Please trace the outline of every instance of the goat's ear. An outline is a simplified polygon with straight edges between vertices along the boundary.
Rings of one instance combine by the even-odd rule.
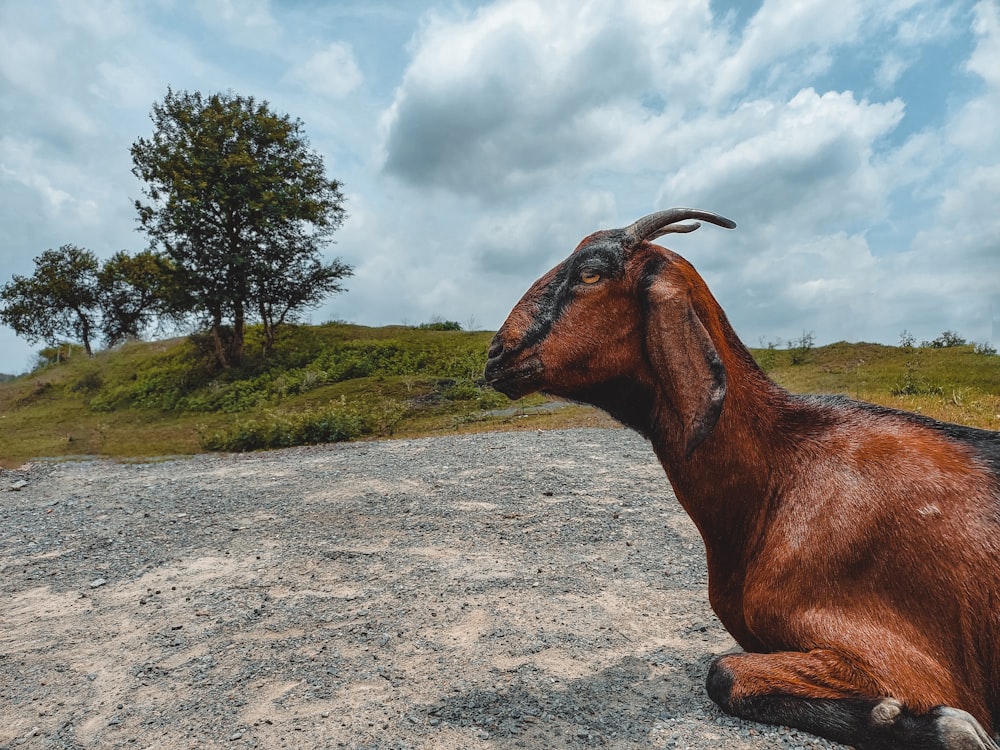
[[[726,374],[724,366],[707,330],[694,309],[686,293],[679,291],[663,279],[655,279],[649,288],[646,338],[648,355],[654,369],[663,382],[663,395],[676,410],[682,425],[686,457],[690,458],[695,449],[711,434],[721,414],[726,392]]]

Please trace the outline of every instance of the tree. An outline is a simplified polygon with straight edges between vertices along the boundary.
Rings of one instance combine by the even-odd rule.
[[[133,173],[146,184],[142,191],[149,202],[135,201],[141,227],[153,244],[162,246],[171,264],[176,288],[183,290],[188,310],[201,317],[212,335],[217,359],[222,367],[239,365],[243,355],[245,327],[249,320],[260,319],[265,325],[265,338],[273,342],[274,328],[315,304],[332,292],[341,291],[340,280],[351,274],[351,268],[342,262],[323,263],[320,251],[346,217],[340,183],[325,176],[322,157],[310,149],[300,121],[271,111],[267,102],[230,94],[176,93],[169,89],[163,102],[152,106],[153,137],[139,139],[132,145]]]
[[[264,355],[268,354],[273,347],[278,328],[285,323],[295,320],[300,312],[331,293],[343,291],[339,280],[351,274],[350,267],[337,260],[325,265],[317,258],[289,251],[284,258],[280,252],[272,252],[259,259],[255,276],[259,280],[253,296],[257,314],[262,324],[264,339]]]
[[[99,333],[109,347],[129,337],[136,337],[158,317],[172,312],[166,260],[147,250],[132,257],[123,250],[101,264],[92,251],[72,245],[64,245],[58,250],[47,250],[35,259],[36,270],[31,277],[13,276],[12,281],[0,289],[0,322],[8,325],[31,343],[41,340],[56,348],[66,336],[80,342],[88,355],[92,354],[92,340]]]
[[[160,316],[171,313],[171,295],[168,288],[169,264],[163,257],[147,249],[133,256],[124,251],[118,252],[104,263],[97,275],[97,299],[101,314],[100,330],[106,345],[112,346],[129,338],[136,338]]]
[[[87,354],[92,355],[91,341],[96,330],[98,317],[98,260],[91,251],[67,243],[56,250],[47,250],[34,259],[36,270],[30,278],[16,275],[0,291],[0,321],[14,329],[15,333],[33,343],[40,341],[56,346],[62,337],[69,336],[81,342]]]

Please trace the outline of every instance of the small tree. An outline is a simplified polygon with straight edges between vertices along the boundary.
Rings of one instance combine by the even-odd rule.
[[[807,360],[808,356],[814,345],[815,339],[814,331],[803,332],[802,336],[796,340],[789,340],[788,347],[791,352],[791,365],[803,365]]]
[[[63,337],[71,337],[81,342],[87,354],[92,355],[92,338],[96,332],[98,319],[98,260],[91,251],[68,244],[56,250],[47,250],[35,259],[35,273],[30,277],[15,275],[0,291],[0,321],[33,344],[41,340],[55,347]]]
[[[265,357],[272,351],[279,326],[298,319],[303,310],[313,307],[330,294],[342,291],[341,279],[352,274],[352,269],[338,259],[326,265],[317,258],[290,249],[284,254],[273,251],[259,258],[255,275],[258,280],[254,290],[253,301],[256,307],[256,313],[262,324]]]
[[[165,259],[148,249],[133,256],[121,250],[104,263],[97,275],[98,289],[97,298],[101,313],[101,333],[107,346],[112,346],[129,338],[137,338],[161,316],[170,312],[171,295],[168,290],[168,278],[169,266]]]
[[[183,291],[189,311],[202,317],[211,334],[219,366],[239,365],[243,355],[245,324],[257,316],[265,325],[265,339],[273,341],[274,327],[341,288],[339,280],[351,274],[350,267],[340,262],[323,263],[319,252],[346,217],[340,183],[325,176],[322,157],[310,149],[300,121],[272,112],[266,102],[229,94],[176,93],[169,89],[162,103],[154,104],[151,116],[155,127],[152,139],[140,138],[132,145],[133,173],[145,183],[146,202],[135,200],[141,228],[170,260],[176,288]]]

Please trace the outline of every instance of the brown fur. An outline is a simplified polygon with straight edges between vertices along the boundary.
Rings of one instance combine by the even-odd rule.
[[[777,694],[813,699],[894,698],[916,715],[943,704],[967,711],[991,732],[1000,713],[1000,482],[972,445],[929,421],[848,401],[828,402],[792,397],[768,379],[739,340],[701,277],[688,262],[666,249],[644,242],[624,252],[624,265],[597,284],[569,286],[567,302],[552,290],[557,283],[572,284],[573,257],[538,280],[513,310],[496,337],[486,376],[512,397],[538,390],[600,405],[648,437],[680,501],[705,539],[711,604],[725,627],[748,653],[722,658],[733,680],[731,699]],[[559,307],[544,336],[536,333],[547,304]],[[574,256],[608,241],[605,232],[582,241]]]

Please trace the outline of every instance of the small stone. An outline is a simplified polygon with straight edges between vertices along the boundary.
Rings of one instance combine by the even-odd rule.
[[[27,481],[22,479],[17,481],[12,484],[10,489],[14,491],[19,491],[28,485]]]
[[[90,588],[97,588],[106,585],[107,582],[106,579],[100,577],[90,582]]]

